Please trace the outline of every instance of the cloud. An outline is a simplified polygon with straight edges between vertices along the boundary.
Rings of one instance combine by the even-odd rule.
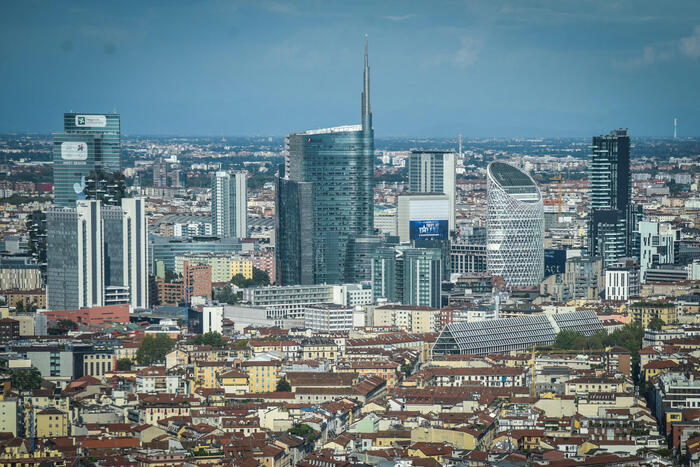
[[[617,63],[623,68],[636,68],[654,65],[654,64],[674,59],[679,57],[679,50],[681,56],[685,56],[692,59],[696,59],[700,58],[700,25],[694,27],[693,33],[690,36],[681,38],[678,40],[653,43],[643,47],[640,55],[622,61]]]
[[[700,58],[700,25],[696,25],[694,29],[692,34],[688,37],[682,38],[680,39],[679,46],[681,53],[692,59]]]
[[[392,15],[386,16],[382,16],[382,20],[383,19],[394,22],[402,22],[416,17],[416,15],[414,14],[406,14],[408,15],[390,16]]]
[[[448,64],[458,68],[466,68],[474,64],[477,60],[482,46],[481,41],[471,36],[462,36],[460,42],[460,46],[456,51],[447,53],[438,54],[435,60],[437,64]]]

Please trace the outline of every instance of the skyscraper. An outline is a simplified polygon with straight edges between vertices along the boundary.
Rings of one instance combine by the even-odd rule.
[[[287,135],[285,143],[288,153],[284,178],[292,183],[279,183],[280,189],[299,190],[302,183],[310,184],[305,193],[311,196],[310,216],[302,216],[301,210],[309,206],[293,202],[282,203],[283,200],[291,201],[296,196],[279,192],[278,197],[277,214],[283,219],[277,232],[278,270],[281,277],[298,279],[288,269],[301,263],[301,257],[312,258],[313,283],[345,283],[347,270],[361,270],[360,266],[346,269],[348,243],[351,238],[373,234],[374,144],[369,89],[369,70],[367,48],[365,43],[364,72],[362,99],[361,124],[313,130]],[[297,228],[289,228],[288,222],[297,220],[292,224],[298,226],[300,222],[313,222],[310,240],[292,238],[302,232]],[[300,248],[286,248],[295,244]]]
[[[211,208],[213,234],[223,238],[231,237],[244,238],[248,237],[247,214],[247,181],[245,172],[237,172],[233,174],[223,171],[218,171],[212,181],[212,195]]]
[[[408,160],[409,168],[409,191],[415,193],[442,193],[448,196],[449,204],[448,226],[450,231],[455,230],[455,177],[456,169],[454,152],[438,151],[412,150]]]
[[[54,310],[74,309],[104,305],[104,259],[101,203],[97,201],[84,201],[78,201],[75,208],[52,208],[47,211],[47,308]]]
[[[106,305],[107,289],[116,292],[123,290],[128,291],[127,299],[134,309],[148,307],[148,272],[147,255],[148,241],[143,199],[128,199],[124,198],[121,206],[106,206],[97,200],[79,200],[73,208],[52,208],[47,211],[47,298],[48,308],[52,310],[74,309]]]
[[[589,194],[590,210],[588,238],[590,256],[603,256],[604,268],[612,265],[631,253],[635,223],[635,212],[631,204],[630,139],[626,129],[611,130],[611,134],[593,137],[590,174],[590,190]]]
[[[167,184],[168,178],[167,164],[161,157],[157,160],[153,162],[153,186],[157,188],[162,188],[167,187],[168,183]]]
[[[371,271],[374,299],[384,298],[389,302],[441,308],[442,255],[440,249],[428,248],[417,248],[401,245],[399,246],[379,247],[373,256],[371,264]]]
[[[278,177],[275,190],[276,206],[275,228],[276,238],[275,245],[277,285],[309,285],[314,283],[313,242],[312,244],[314,221],[312,184],[305,182],[297,182]]]
[[[510,165],[500,162],[491,162],[487,168],[487,269],[493,275],[501,276],[509,286],[534,286],[539,285],[544,276],[544,217],[542,196],[533,179],[525,173]]]
[[[104,171],[109,172],[121,172],[120,118],[119,114],[86,114],[64,113],[64,132],[53,134],[54,189],[55,197],[54,202],[57,207],[72,207],[77,199],[85,199],[84,192],[87,180],[92,172]]]
[[[145,215],[145,200],[141,198],[122,199],[123,222],[123,285],[129,288],[130,302],[133,309],[148,308],[148,226]]]

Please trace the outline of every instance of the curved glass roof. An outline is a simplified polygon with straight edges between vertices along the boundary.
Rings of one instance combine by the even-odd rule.
[[[528,186],[537,187],[531,177],[518,169],[508,164],[500,162],[491,162],[488,167],[488,171],[493,180],[503,187],[524,187]]]

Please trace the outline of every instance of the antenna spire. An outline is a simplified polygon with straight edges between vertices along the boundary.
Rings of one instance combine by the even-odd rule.
[[[372,130],[372,122],[370,100],[370,80],[369,73],[368,50],[368,37],[365,33],[364,52],[364,68],[363,81],[362,104],[362,126],[363,130]]]

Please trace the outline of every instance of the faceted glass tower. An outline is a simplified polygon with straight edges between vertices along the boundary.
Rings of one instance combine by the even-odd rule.
[[[491,274],[503,277],[506,283],[513,286],[538,286],[544,276],[544,217],[542,197],[540,191],[530,176],[514,167],[500,162],[493,162],[488,165],[487,172],[488,211],[487,220],[487,268]]]
[[[632,247],[632,239],[635,228],[634,214],[631,203],[630,150],[630,139],[626,129],[613,130],[609,135],[604,135],[593,138],[590,174],[590,213],[588,238],[589,244],[589,252],[591,256],[602,256],[606,267],[620,260],[630,254]]]
[[[311,216],[303,218],[299,203],[288,202],[278,205],[278,215],[286,220],[278,233],[278,266],[281,277],[293,277],[283,269],[299,263],[301,257],[312,257],[313,283],[341,283],[346,281],[346,261],[349,240],[361,235],[371,235],[373,231],[374,143],[369,91],[369,69],[366,43],[365,54],[361,124],[313,130],[287,135],[286,140],[287,155],[285,179],[295,183],[280,184],[280,188],[299,189],[299,183],[309,183],[311,196]],[[299,242],[289,238],[302,232],[303,228],[289,228],[291,219],[296,219],[297,224],[313,221],[311,242]],[[313,250],[310,252],[292,248],[281,249],[290,244]],[[294,197],[280,193],[278,200],[285,199],[290,202]],[[294,212],[284,212],[291,208]]]

